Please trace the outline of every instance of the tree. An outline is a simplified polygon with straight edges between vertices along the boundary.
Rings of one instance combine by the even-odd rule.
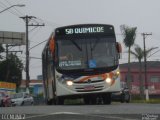
[[[4,52],[4,49],[1,43],[0,46],[0,54],[3,52]],[[2,59],[2,56],[0,55],[0,59]]]
[[[131,50],[131,54],[135,56],[136,59],[137,57],[139,64],[139,78],[140,92],[140,97],[143,98],[144,93],[143,82],[145,81],[142,81],[142,58],[144,58],[144,52],[139,45],[135,45],[134,51]]]
[[[8,59],[6,60],[1,61],[0,66],[0,74],[1,72],[0,79],[2,81],[11,82],[16,83],[17,86],[19,86],[21,82],[22,78],[22,73],[23,65],[21,61],[16,55],[10,54],[9,56],[8,54]]]
[[[128,47],[128,69],[127,80],[127,84],[129,88],[129,91],[131,91],[131,79],[130,64],[130,54],[131,48],[134,44],[136,36],[136,33],[137,27],[129,27],[125,25],[121,25],[120,28],[122,33],[123,39],[123,41],[126,47]]]
[[[140,91],[140,96],[143,100],[144,94],[144,88],[143,84],[144,86],[144,81],[142,79],[142,60],[144,57],[144,51],[139,45],[135,45],[134,51],[130,50],[132,51],[130,51],[133,56],[135,56],[136,59],[137,57],[139,64],[139,77]],[[148,56],[151,51],[157,48],[158,47],[153,47],[151,48],[146,50],[146,56]]]

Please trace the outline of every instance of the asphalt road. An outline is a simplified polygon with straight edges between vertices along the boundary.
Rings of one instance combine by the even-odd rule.
[[[160,120],[160,104],[138,104],[128,103],[130,104],[124,103],[113,103],[110,105],[55,105],[49,106],[45,105],[39,106],[22,106],[10,107],[0,108],[0,114],[4,116],[0,117],[2,120],[2,117],[3,117],[4,120],[6,117],[5,115],[12,115],[12,117],[16,116],[21,116],[27,120],[142,120],[142,119],[142,118],[154,118],[154,120]],[[146,120],[148,119],[144,119],[143,120]]]

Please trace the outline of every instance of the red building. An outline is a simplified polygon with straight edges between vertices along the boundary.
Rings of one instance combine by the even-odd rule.
[[[151,95],[160,95],[160,62],[158,61],[148,61],[147,64],[147,84],[145,85],[148,85],[149,93]],[[131,89],[132,94],[139,94],[139,66],[140,66],[138,62],[134,62],[130,64],[131,72],[131,79],[132,91]],[[121,81],[125,81],[126,83],[127,77],[128,67],[128,63],[124,63],[126,64],[121,64],[120,67],[121,77]],[[141,74],[144,88],[145,88],[144,71],[144,63],[142,63],[142,72]]]

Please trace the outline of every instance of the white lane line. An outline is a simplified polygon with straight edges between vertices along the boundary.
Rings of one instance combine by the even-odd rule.
[[[106,116],[98,115],[88,115],[86,116],[99,117],[108,119],[109,118],[113,119],[126,120],[138,120],[136,119],[130,118],[126,118],[118,117],[110,115]],[[107,114],[106,113],[106,115],[107,115]]]
[[[53,113],[50,113],[54,115],[55,114],[74,114],[77,115],[75,114],[80,115],[81,113],[69,112],[57,112]]]
[[[74,115],[82,115],[90,117],[98,117],[108,119],[108,118],[113,119],[126,120],[136,120],[138,119],[130,118],[117,117],[115,116],[105,114],[108,116],[96,115],[90,115],[78,113],[70,112],[54,112],[56,113],[52,113],[43,115],[38,115],[26,117],[25,119],[27,119],[39,117],[43,117],[53,115],[65,114]]]
[[[24,118],[27,119],[39,117],[43,117],[53,115],[66,114],[70,114],[74,115],[72,114],[77,115],[75,114],[80,115],[80,113],[68,112],[54,112],[56,113],[52,113],[41,115],[35,115]]]

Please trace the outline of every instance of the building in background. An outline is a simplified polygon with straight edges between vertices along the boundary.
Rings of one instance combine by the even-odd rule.
[[[43,80],[43,76],[42,75],[38,75],[37,78],[37,80]]]
[[[43,81],[41,80],[32,80],[34,79],[30,80],[29,87],[30,93],[35,96],[37,96],[42,95],[43,97]],[[24,92],[26,87],[26,80],[22,80],[21,83],[20,87],[19,88],[19,92]]]
[[[158,95],[159,97],[160,93],[160,62],[158,61],[148,61],[147,64],[147,78],[149,93],[151,95],[157,96]],[[137,62],[133,62],[130,64],[131,70],[131,77],[132,91],[131,89],[132,94],[139,94],[139,63]],[[128,63],[124,63],[126,64],[121,64],[120,67],[121,77],[121,81],[125,81],[126,83],[127,77],[128,67]],[[144,75],[144,63],[142,63],[142,74],[143,86],[145,86]]]

